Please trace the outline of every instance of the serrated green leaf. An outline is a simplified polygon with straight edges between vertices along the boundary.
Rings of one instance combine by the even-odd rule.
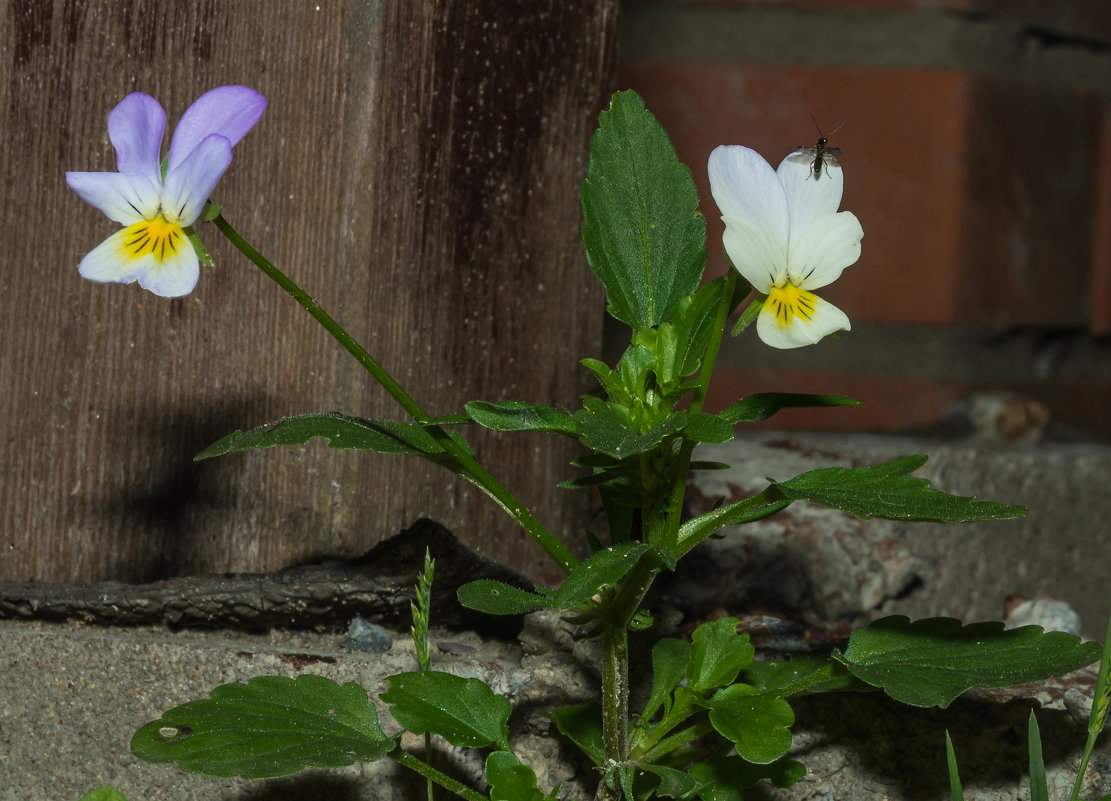
[[[396,745],[379,728],[375,707],[369,703],[365,689],[353,682],[342,685],[321,676],[303,675],[294,679],[277,676],[264,676],[215,688],[208,699],[195,700],[166,711],[161,718],[140,728],[131,740],[132,753],[151,763],[173,763],[188,771],[219,777],[268,778],[289,775],[306,768],[333,768],[380,759]]]
[[[655,644],[652,651],[653,683],[650,696],[642,713],[642,719],[646,721],[651,719],[659,708],[669,701],[671,693],[685,677],[691,653],[691,645],[684,640],[676,638],[663,638]]]
[[[690,773],[702,786],[699,791],[699,798],[703,801],[744,801],[744,791],[754,787],[761,781],[766,780],[781,788],[790,787],[806,774],[806,768],[802,763],[788,759],[781,759],[767,765],[754,765],[735,755],[691,765]]]
[[[665,132],[634,91],[615,93],[609,110],[601,114],[598,129],[591,140],[589,173],[582,186],[583,240],[589,265],[605,287],[608,313],[635,329],[654,327],[669,318],[680,298],[696,290],[705,265],[705,221],[698,212],[699,198],[689,169],[679,162]]]
[[[951,523],[1007,519],[1024,516],[1028,511],[1023,507],[978,500],[974,497],[956,496],[931,488],[928,480],[907,475],[926,463],[927,456],[918,455],[905,457],[875,466],[855,468],[832,467],[809,471],[785,482],[772,484],[783,496],[792,501],[803,500],[847,512],[859,518],[880,518],[909,521],[927,521]]]
[[[785,756],[790,747],[792,737],[790,727],[794,722],[794,714],[789,704],[779,696],[759,694],[753,687],[741,684],[734,684],[716,693],[705,705],[710,709],[709,719],[714,728],[723,736],[734,743],[737,753],[747,761],[758,764],[769,764]]]
[[[457,597],[462,606],[492,615],[512,615],[523,614],[542,608],[551,608],[553,603],[551,598],[528,592],[519,588],[493,580],[478,580],[461,586],[457,591]]]
[[[756,651],[749,641],[749,634],[737,632],[738,618],[724,617],[716,620],[705,622],[698,626],[692,634],[691,658],[686,671],[688,686],[695,693],[704,693],[714,688],[731,684],[736,678],[741,669],[751,664]]]
[[[1100,656],[1101,645],[1092,642],[1082,643],[1077,637],[1061,632],[1045,632],[1038,626],[1028,626],[1007,630],[998,621],[963,625],[958,619],[932,618],[911,622],[906,616],[889,616],[853,632],[844,654],[834,654],[854,675],[871,685],[881,688],[894,699],[912,706],[947,706],[962,693],[975,687],[1002,688],[1066,674],[1095,662]]]
[[[121,793],[113,788],[109,787],[103,787],[92,790],[81,798],[80,801],[126,801],[125,796]]]
[[[843,396],[816,394],[782,393],[758,393],[746,397],[736,402],[718,414],[721,419],[731,425],[759,422],[767,419],[782,409],[791,408],[803,408],[861,406],[866,405],[858,400]]]
[[[666,437],[681,429],[685,422],[685,414],[672,414],[644,434],[634,430],[624,412],[598,398],[586,397],[583,401],[583,408],[575,412],[573,417],[580,442],[589,449],[620,459],[651,450]]]
[[[237,431],[224,437],[197,454],[195,461],[232,453],[281,446],[302,444],[314,438],[328,439],[330,448],[370,451],[383,454],[416,455],[449,467],[454,463],[429,433],[416,423],[363,419],[335,413],[294,416],[247,431]],[[455,434],[448,434],[460,444],[466,444]]]
[[[603,739],[602,712],[601,706],[595,703],[583,703],[545,712],[555,723],[558,731],[580,748],[592,761],[598,767],[602,766],[605,760]]]
[[[653,548],[645,543],[630,542],[614,546],[596,553],[576,567],[568,576],[552,598],[554,608],[562,610],[570,610],[582,605],[588,601],[605,587],[613,585],[631,570],[644,553]]]
[[[536,431],[557,433],[575,436],[575,425],[569,414],[550,406],[536,406],[520,401],[503,401],[499,402],[473,401],[465,405],[467,413],[473,421],[488,429],[499,431]]]
[[[453,745],[469,747],[493,746],[509,751],[507,722],[512,710],[509,700],[495,693],[488,685],[476,678],[465,678],[437,671],[406,673],[389,677],[390,687],[380,698],[390,705],[392,715],[407,730],[416,734],[431,732],[441,736]]]
[[[486,780],[491,786],[490,801],[544,801],[545,795],[537,788],[537,779],[532,769],[521,763],[514,753],[505,751],[495,751],[488,756],[485,765]]]

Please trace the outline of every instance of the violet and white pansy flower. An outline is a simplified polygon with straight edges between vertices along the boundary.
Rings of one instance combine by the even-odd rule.
[[[786,157],[775,172],[759,154],[743,146],[720,146],[710,154],[708,168],[711,190],[726,225],[722,243],[734,267],[765,299],[757,317],[757,334],[769,346],[786,349],[813,344],[834,331],[851,329],[849,319],[841,310],[813,293],[832,282],[860,256],[863,231],[857,218],[849,212],[838,212],[843,190],[842,167],[833,159],[827,160],[819,178],[815,178],[811,164],[814,157],[798,151]]]
[[[232,160],[232,147],[253,127],[266,107],[265,97],[245,86],[224,86],[209,91],[193,103],[183,115],[172,137],[164,179],[161,168],[160,149],[166,124],[166,113],[154,98],[142,93],[129,94],[115,107],[108,117],[109,138],[116,149],[118,172],[66,172],[67,183],[84,200],[124,227],[82,258],[79,268],[81,276],[98,282],[138,283],[158,296],[175,297],[190,293],[199,277],[199,257],[188,237],[189,227],[198,219],[212,190]]]

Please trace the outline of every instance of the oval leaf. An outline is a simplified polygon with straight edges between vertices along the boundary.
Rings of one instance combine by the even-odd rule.
[[[635,329],[648,328],[668,320],[680,299],[697,289],[705,264],[705,221],[698,211],[699,199],[689,168],[680,163],[664,129],[634,91],[615,93],[609,110],[600,114],[599,127],[591,141],[588,175],[582,186],[583,225],[582,234],[589,265],[606,288],[608,313]]]
[[[889,616],[853,633],[844,654],[834,654],[854,675],[871,685],[879,687],[898,701],[918,707],[938,706],[944,708],[962,693],[975,687],[1002,688],[1066,674],[1097,661],[1102,650],[1096,642],[1082,643],[1077,637],[1061,632],[1045,632],[1036,625],[1007,630],[997,621],[962,626],[959,620],[948,618],[933,618],[910,622],[906,616]]]
[[[567,610],[575,608],[587,602],[603,588],[615,583],[632,569],[643,554],[652,548],[648,544],[631,542],[618,545],[598,552],[575,568],[556,592],[552,600],[556,609]]]
[[[509,751],[507,722],[512,710],[509,700],[494,693],[492,689],[479,679],[461,677],[437,671],[424,673],[406,673],[389,677],[390,687],[380,698],[390,704],[392,716],[406,729],[417,734],[431,732],[440,735],[453,745],[471,747],[495,746]]]
[[[748,633],[737,633],[738,618],[724,617],[716,620],[703,623],[692,634],[691,658],[686,670],[688,685],[693,692],[700,693],[732,683],[736,678],[741,669],[751,664],[755,655],[755,648],[750,644]]]
[[[523,431],[527,430],[559,433],[575,436],[575,426],[569,414],[550,406],[536,406],[520,401],[504,401],[500,402],[472,401],[465,405],[466,411],[473,421],[486,428],[498,431]]]
[[[760,764],[768,764],[784,756],[790,748],[792,738],[790,728],[794,721],[794,714],[789,704],[779,696],[758,694],[754,688],[741,684],[735,684],[718,692],[705,704],[710,708],[709,718],[712,725],[721,735],[732,741],[738,754],[749,762]]]
[[[303,675],[294,679],[277,676],[264,676],[215,688],[208,699],[196,700],[166,711],[161,718],[140,728],[132,738],[131,749],[141,759],[155,763],[173,763],[186,770],[213,776],[258,779],[290,775],[306,768],[333,768],[379,759],[393,749],[395,743],[381,732],[374,706],[369,703],[365,689],[353,682],[342,685],[321,676]]]
[[[230,453],[306,443],[313,438],[327,438],[330,447],[337,449],[360,450],[386,454],[418,455],[439,463],[450,465],[453,461],[427,431],[417,423],[364,419],[333,413],[294,416],[249,430],[233,432],[201,451],[194,460],[202,460]],[[457,434],[450,433],[459,444],[465,444]]]
[[[536,775],[531,768],[521,763],[514,753],[505,751],[496,751],[488,755],[485,766],[486,781],[491,785],[490,801],[544,801],[545,795],[538,789]]]
[[[552,599],[526,591],[504,583],[492,580],[478,580],[462,586],[457,590],[457,597],[462,606],[492,615],[510,615],[523,614],[542,608],[550,608],[553,604]]]
[[[874,466],[849,469],[840,467],[825,468],[806,472],[788,481],[772,484],[784,497],[792,501],[803,500],[847,512],[863,519],[878,518],[911,521],[928,521],[952,523],[1017,518],[1028,513],[1024,507],[978,500],[974,497],[956,496],[931,488],[928,480],[907,475],[926,463],[927,456],[915,455]]]

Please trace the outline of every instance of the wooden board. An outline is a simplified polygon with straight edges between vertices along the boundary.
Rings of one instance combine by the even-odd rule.
[[[205,223],[198,229],[217,261],[190,296],[166,301],[132,286],[87,283],[75,271],[81,256],[116,228],[65,186],[64,170],[115,170],[105,117],[126,93],[142,90],[160,99],[173,125],[192,99],[213,86],[242,82],[266,94],[270,107],[242,143],[213,197],[236,228],[328,309],[433,413],[453,412],[475,397],[573,405],[588,383],[578,358],[599,353],[603,299],[581,253],[578,190],[586,168],[589,137],[613,87],[618,2],[567,3],[560,0],[397,0],[285,3],[57,3],[10,3],[0,45],[8,69],[0,90],[7,142],[3,160],[0,356],[0,579],[19,581],[140,581],[207,572],[274,570],[321,554],[357,554],[423,516],[440,520],[468,544],[535,576],[553,573],[539,550],[478,490],[415,459],[335,452],[318,443],[193,463],[192,455],[225,433],[311,410],[403,419],[400,410],[302,310]],[[550,527],[578,545],[590,498],[555,489],[575,451],[554,438],[480,435],[471,438],[480,456]]]

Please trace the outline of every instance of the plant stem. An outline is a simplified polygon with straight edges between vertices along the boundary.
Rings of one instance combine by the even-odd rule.
[[[398,744],[387,756],[468,801],[490,801],[489,797],[479,793],[436,769],[404,750]]]
[[[721,297],[715,315],[710,342],[707,347],[699,374],[698,386],[694,390],[688,411],[693,414],[702,410],[732,305],[732,299],[737,281],[737,271],[730,267],[727,271]],[[670,497],[667,506],[666,544],[670,547],[676,546],[681,521],[694,442],[685,438],[680,448],[674,470]]]
[[[216,226],[252,263],[290,295],[330,334],[346,349],[418,424],[422,426],[444,451],[452,456],[461,474],[485,492],[546,551],[566,574],[578,565],[578,560],[546,529],[516,497],[481,466],[460,443],[450,437],[444,429],[431,423],[429,415],[367,351],[311,297],[293,281],[264,257],[234,230],[221,214],[213,220]]]

